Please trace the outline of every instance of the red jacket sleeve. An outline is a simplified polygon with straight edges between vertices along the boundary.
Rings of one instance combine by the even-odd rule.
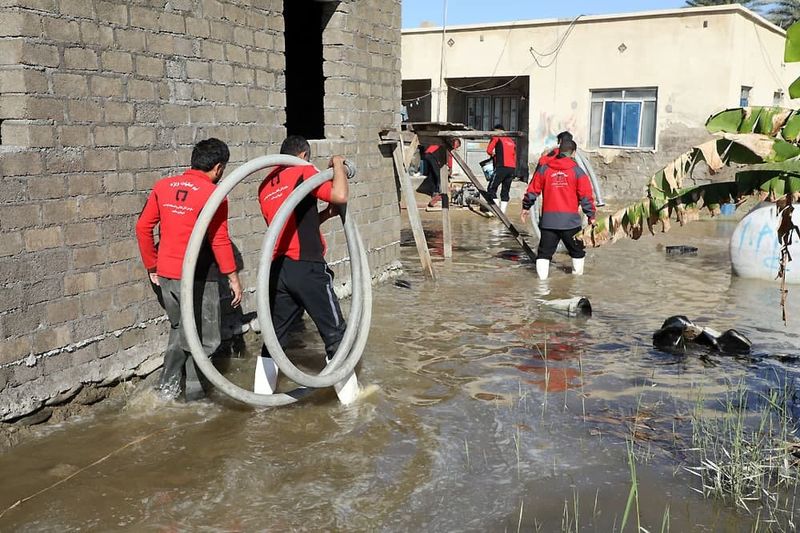
[[[156,193],[152,191],[137,221],[135,230],[137,238],[138,245],[143,263],[148,272],[155,272],[157,263],[157,250],[153,233],[155,226],[160,222],[160,216]]]
[[[488,155],[493,156],[495,151],[495,147],[498,141],[498,137],[492,137],[492,138],[490,142],[487,147],[486,151]]]
[[[575,170],[577,181],[577,196],[582,209],[588,218],[594,218],[596,214],[596,208],[594,202],[592,185],[588,176],[581,168],[576,166]]]
[[[229,236],[227,223],[228,213],[228,203],[226,199],[220,206],[209,224],[207,235],[216,261],[222,274],[229,274],[237,270],[233,252],[233,247]]]

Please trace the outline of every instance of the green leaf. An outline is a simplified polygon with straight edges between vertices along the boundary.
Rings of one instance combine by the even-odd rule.
[[[800,114],[795,112],[786,122],[780,135],[786,140],[790,142],[797,142],[800,138]]]
[[[796,80],[790,85],[789,90],[789,94],[792,99],[800,97],[800,78]]]
[[[740,108],[735,108],[726,110],[711,116],[707,121],[706,128],[710,133],[724,132],[731,133],[739,133],[744,116],[744,109]]]
[[[786,30],[787,37],[785,46],[784,61],[789,63],[796,62],[800,62],[800,23],[795,23]]]

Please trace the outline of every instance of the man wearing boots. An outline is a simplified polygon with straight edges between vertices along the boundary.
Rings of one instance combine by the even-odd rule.
[[[205,395],[181,326],[180,300],[182,265],[190,236],[200,213],[223,174],[230,155],[227,145],[219,139],[211,138],[198,142],[191,155],[191,167],[181,175],[164,178],[155,184],[136,224],[136,233],[142,260],[170,322],[170,333],[158,389],[165,398],[175,399],[184,388],[186,400],[197,399]],[[237,308],[243,296],[227,226],[228,202],[224,201],[212,219],[197,261],[194,283],[195,316],[204,351],[209,357],[221,343],[220,322],[220,298],[218,282],[220,273],[227,276],[233,297],[230,305]],[[160,238],[157,246],[152,232],[158,224]]]
[[[487,154],[493,157],[494,170],[494,174],[489,184],[487,191],[495,203],[499,205],[502,212],[505,213],[509,202],[511,184],[516,173],[517,160],[516,147],[516,143],[511,137],[505,136],[498,136],[492,138],[487,147]],[[494,126],[494,131],[504,131],[503,124],[498,124]],[[500,193],[499,202],[497,195],[498,189],[500,189]]]
[[[596,212],[590,179],[572,158],[577,148],[576,143],[572,140],[565,140],[559,145],[559,154],[536,171],[523,198],[521,218],[524,223],[530,215],[530,210],[540,195],[542,198],[542,213],[539,226],[542,233],[537,254],[536,268],[539,278],[543,280],[548,279],[550,262],[559,242],[563,242],[572,259],[574,275],[582,275],[584,270],[585,251],[583,243],[575,239],[582,225],[579,207],[586,214],[589,224],[594,225]]]

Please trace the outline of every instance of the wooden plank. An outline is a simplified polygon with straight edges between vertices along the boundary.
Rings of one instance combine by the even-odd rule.
[[[532,261],[536,261],[536,255],[530,247],[517,229],[495,203],[486,190],[460,155],[455,151],[450,151],[454,160],[461,166],[465,173],[484,199],[493,213],[499,218]]]
[[[452,258],[452,235],[449,205],[449,168],[445,162],[440,171],[440,181],[441,201],[442,213],[443,235],[443,256],[447,259]]]
[[[410,178],[404,167],[403,163],[400,143],[397,143],[393,152],[393,157],[394,165],[401,187],[404,200],[406,204],[408,216],[417,249],[424,274],[434,280],[436,279],[431,259],[430,252],[424,234],[412,183]]]
[[[410,145],[408,149],[405,153],[405,160],[404,158],[405,167],[407,168],[409,167],[414,156],[419,147],[419,137],[415,134],[411,140]]]

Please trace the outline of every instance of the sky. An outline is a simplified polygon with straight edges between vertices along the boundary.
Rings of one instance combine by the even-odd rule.
[[[453,25],[553,18],[573,18],[578,15],[606,14],[676,8],[685,6],[684,0],[560,0],[447,0],[447,25]],[[444,0],[402,0],[402,28],[417,28],[424,21],[431,21],[437,26],[441,26]]]

